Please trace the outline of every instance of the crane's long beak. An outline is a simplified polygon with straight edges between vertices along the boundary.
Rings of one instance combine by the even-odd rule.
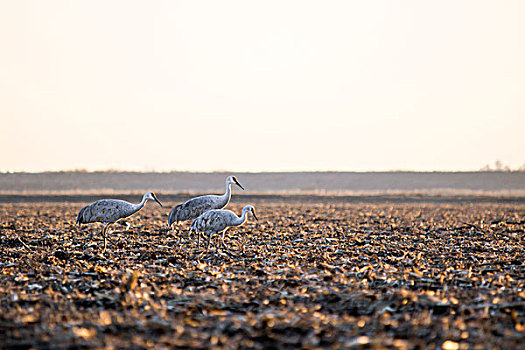
[[[254,217],[258,222],[258,217],[256,216],[255,211],[251,211],[253,216],[254,216]]]
[[[234,180],[236,184],[237,185],[243,190],[245,190],[243,186],[235,179]]]
[[[157,199],[155,195],[154,194],[153,199],[162,207],[163,207],[162,203]]]

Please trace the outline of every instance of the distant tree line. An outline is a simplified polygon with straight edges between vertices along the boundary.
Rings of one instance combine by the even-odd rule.
[[[482,171],[525,171],[525,164],[517,168],[513,169],[509,166],[504,164],[499,160],[495,160],[493,167],[489,164],[486,165],[479,170]]]

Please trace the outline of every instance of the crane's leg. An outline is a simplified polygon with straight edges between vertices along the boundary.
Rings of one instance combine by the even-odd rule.
[[[199,232],[201,231],[197,232],[198,236],[197,249],[201,248],[200,247],[200,240],[201,232]]]
[[[209,248],[210,242],[212,237],[215,232],[211,232],[208,239],[206,248],[205,253],[207,253]]]
[[[224,248],[228,253],[229,254],[232,256],[236,256],[237,255],[233,253],[229,250],[224,241],[225,231],[223,231],[221,235],[221,243]]]
[[[106,229],[108,226],[107,222],[106,224],[105,222],[102,230],[102,234],[104,242],[103,250],[102,252],[104,253],[106,249]]]
[[[105,223],[102,232],[102,233],[104,240],[104,244],[102,253],[104,253],[106,249],[107,241],[107,232],[111,223],[107,223],[106,225]]]

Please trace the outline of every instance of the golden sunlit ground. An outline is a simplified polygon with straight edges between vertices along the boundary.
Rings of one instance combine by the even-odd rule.
[[[524,346],[525,328],[524,205],[494,204],[307,204],[305,203],[256,203],[259,222],[250,219],[243,227],[229,231],[227,244],[242,257],[232,258],[217,250],[218,240],[213,240],[209,254],[198,254],[195,237],[186,238],[188,223],[183,224],[185,234],[166,232],[166,210],[151,204],[129,220],[130,228],[114,224],[107,251],[101,255],[100,224],[79,227],[74,225],[75,216],[83,204],[0,204],[1,229],[0,248],[1,347],[10,348],[256,348],[373,348],[517,349]],[[230,209],[240,212],[241,206],[235,203]]]

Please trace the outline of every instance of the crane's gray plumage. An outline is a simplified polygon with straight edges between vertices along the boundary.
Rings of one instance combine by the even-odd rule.
[[[202,231],[205,235],[209,235],[206,248],[207,253],[209,246],[212,236],[215,234],[221,233],[221,244],[227,251],[229,253],[233,255],[224,243],[224,236],[227,229],[233,226],[239,226],[245,223],[247,219],[247,213],[251,213],[257,221],[258,218],[255,213],[255,209],[252,205],[248,205],[243,208],[241,217],[239,217],[233,212],[229,210],[219,209],[210,210],[204,213],[194,220],[191,226],[189,233],[194,232],[198,232],[198,247],[200,244],[200,234]]]
[[[168,226],[171,226],[173,223],[197,218],[202,214],[211,209],[220,209],[225,207],[229,203],[231,196],[231,183],[235,184],[244,190],[243,186],[238,181],[235,176],[228,176],[225,182],[226,188],[224,195],[206,195],[193,198],[181,204],[174,207],[170,212],[168,218]]]
[[[100,222],[104,224],[102,231],[102,234],[104,238],[104,252],[106,248],[106,234],[110,225],[124,218],[128,217],[143,208],[148,199],[155,200],[162,208],[162,205],[153,192],[147,192],[143,197],[141,202],[137,204],[130,203],[126,201],[115,199],[102,199],[95,202],[82,208],[79,212],[76,219],[77,224]]]

